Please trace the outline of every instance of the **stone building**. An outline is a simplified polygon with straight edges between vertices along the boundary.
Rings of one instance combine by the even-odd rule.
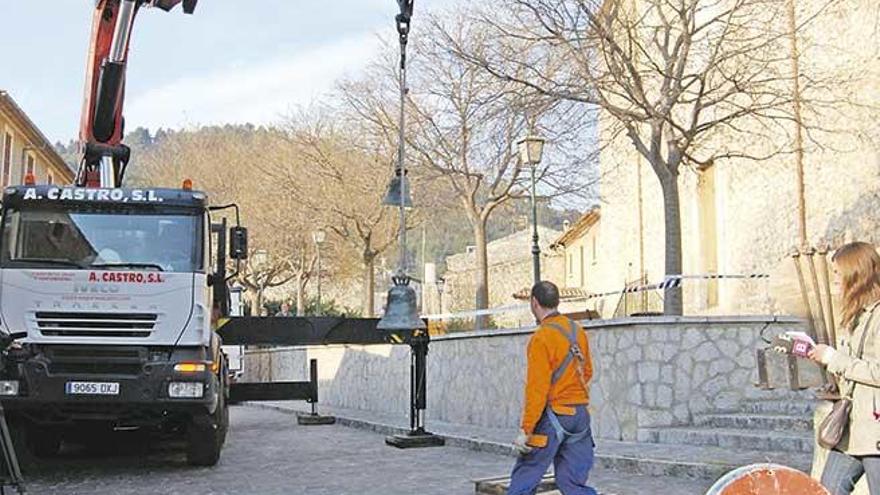
[[[489,307],[494,308],[522,303],[513,296],[523,287],[531,285],[533,277],[533,266],[531,251],[532,229],[525,229],[503,238],[488,243],[487,248],[488,255]],[[468,311],[474,308],[476,285],[476,257],[473,250],[446,257],[446,267],[444,297],[444,308],[450,312]],[[564,274],[564,259],[561,252],[550,249],[550,245],[560,236],[561,232],[549,228],[539,227],[539,244],[541,248],[542,278],[562,284]],[[497,324],[503,324],[503,318],[495,318]]]
[[[34,174],[37,183],[50,183],[68,184],[73,181],[74,173],[57,152],[46,137],[6,91],[0,89],[0,187],[22,183],[25,175],[29,172]]]
[[[837,246],[852,239],[880,243],[880,118],[877,103],[880,99],[880,8],[875,0],[846,0],[822,9],[819,0],[797,1],[799,21],[820,13],[799,32],[801,77],[833,79],[847,82],[823,88],[821,93],[805,94],[804,98],[817,97],[838,107],[820,114],[805,111],[801,122],[810,129],[821,127],[836,132],[809,132],[804,144],[803,173],[807,244]],[[685,314],[713,314],[798,313],[803,311],[790,252],[800,244],[797,154],[782,153],[760,161],[733,158],[720,160],[706,166],[683,166],[679,178],[684,274],[770,274],[769,280],[689,281],[684,286]],[[625,136],[602,136],[612,143],[600,156],[602,234],[597,241],[598,262],[586,274],[586,280],[596,280],[590,291],[617,291],[639,277],[656,283],[664,278],[664,220],[660,184],[650,167]],[[755,127],[754,142],[745,143],[757,150],[773,147],[767,132]],[[779,130],[771,139],[789,139],[796,126],[788,122],[789,128]],[[599,129],[612,128],[610,115],[600,114]]]

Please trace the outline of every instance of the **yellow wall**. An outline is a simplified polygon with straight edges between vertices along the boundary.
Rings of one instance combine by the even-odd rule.
[[[5,112],[0,108],[0,184],[5,185],[22,184],[24,171],[29,159],[33,159],[35,176],[38,183],[46,183],[51,173],[55,183],[67,184],[73,181],[73,173],[66,167],[59,166],[60,159],[48,143],[36,142],[28,137],[27,124],[16,119],[14,114]],[[7,176],[3,176],[3,161],[6,155],[6,135],[11,135],[10,164]]]

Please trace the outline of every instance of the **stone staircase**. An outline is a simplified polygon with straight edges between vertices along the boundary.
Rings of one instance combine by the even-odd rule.
[[[808,472],[811,464],[813,447],[812,420],[814,403],[803,400],[784,401],[779,400],[742,403],[737,409],[695,416],[690,426],[639,429],[637,442],[614,442],[599,440],[597,448],[597,462],[606,468],[656,476],[674,476],[698,479],[715,479],[734,468],[754,463],[769,462],[787,465]]]

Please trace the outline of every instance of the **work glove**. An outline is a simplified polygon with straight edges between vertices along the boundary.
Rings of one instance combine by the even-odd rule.
[[[521,429],[518,435],[512,445],[519,455],[525,455],[531,452],[534,449],[526,443],[530,437]]]

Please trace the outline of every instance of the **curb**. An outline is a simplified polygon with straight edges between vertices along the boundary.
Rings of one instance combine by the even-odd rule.
[[[511,445],[468,437],[432,432],[446,441],[446,446],[462,448],[474,451],[516,457],[516,453]],[[384,435],[394,435],[405,434],[409,432],[408,428],[397,426],[375,421],[366,420],[333,414],[336,418],[336,424],[348,427],[372,432]],[[291,415],[295,415],[302,412],[298,410],[275,405],[255,402],[242,402],[244,406],[271,410]]]
[[[604,453],[597,451],[595,455],[596,465],[617,472],[628,472],[651,476],[665,476],[701,480],[716,479],[737,466],[727,465],[723,463],[701,463],[644,458],[618,454]],[[462,448],[474,451],[506,456],[514,458],[518,455],[511,445],[469,437],[433,432],[446,440],[446,446]],[[408,433],[409,429],[376,421],[371,421],[334,414],[338,425],[372,432],[384,435],[395,435]],[[244,406],[271,410],[290,415],[295,415],[303,411],[276,405],[254,402],[243,402]]]

